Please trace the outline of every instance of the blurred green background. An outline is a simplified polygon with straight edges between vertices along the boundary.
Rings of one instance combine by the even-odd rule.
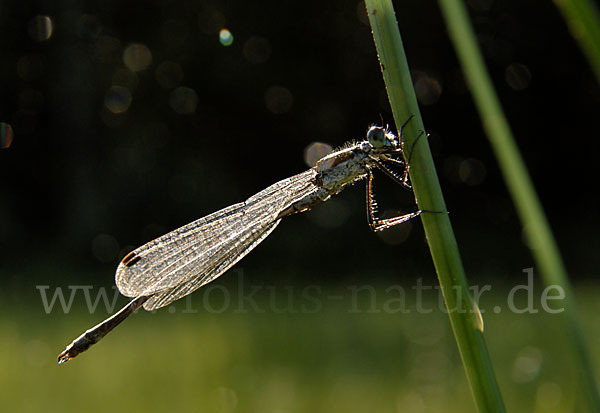
[[[152,314],[140,312],[93,349],[65,366],[56,367],[56,355],[74,338],[127,301],[112,290],[115,265],[128,251],[167,231],[250,196],[274,182],[304,170],[324,143],[336,147],[351,139],[362,139],[369,123],[393,123],[362,1],[339,1],[309,4],[295,2],[125,1],[5,1],[0,4],[1,93],[0,120],[3,124],[0,157],[0,402],[7,411],[139,411],[289,412],[320,411],[474,411],[474,407],[445,313],[439,308],[433,265],[418,221],[374,235],[366,224],[363,184],[355,185],[313,211],[286,219],[277,230],[231,272],[187,299]],[[534,266],[518,221],[463,80],[435,2],[407,1],[395,5],[423,117],[471,285],[490,288],[478,300],[484,313],[487,341],[509,411],[564,412],[577,410],[577,382],[563,343],[560,319],[541,308],[542,287],[534,267],[531,292],[516,287],[529,283],[524,269]],[[467,2],[489,69],[556,236],[577,291],[591,354],[598,361],[599,196],[595,179],[598,175],[600,89],[554,5],[531,1],[472,1]],[[410,193],[377,175],[376,184],[381,211],[389,214],[415,209]]]

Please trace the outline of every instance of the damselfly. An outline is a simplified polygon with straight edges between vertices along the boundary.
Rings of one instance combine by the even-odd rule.
[[[116,284],[122,295],[135,298],[121,310],[103,322],[88,330],[70,344],[58,357],[59,364],[69,361],[98,341],[141,306],[148,312],[163,307],[183,297],[220,276],[253,249],[273,231],[283,217],[310,209],[341,191],[344,187],[361,179],[367,178],[367,215],[370,228],[376,232],[407,221],[419,215],[421,211],[386,219],[378,219],[372,186],[374,169],[381,170],[393,180],[409,189],[407,163],[404,159],[402,129],[397,137],[385,127],[371,126],[367,133],[366,140],[351,144],[320,159],[314,167],[302,173],[280,181],[240,203],[230,206],[166,234],[138,248],[124,257],[116,271]]]

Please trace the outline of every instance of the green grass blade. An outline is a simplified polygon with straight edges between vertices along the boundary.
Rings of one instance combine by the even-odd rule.
[[[504,406],[483,336],[483,323],[480,312],[471,297],[452,227],[447,213],[423,213],[421,217],[440,284],[449,313],[451,324],[467,376],[478,408],[483,412],[504,412]],[[421,209],[432,211],[447,211],[428,144],[426,139],[419,139],[413,148],[415,140],[424,129],[392,4],[390,0],[366,0],[367,11],[372,29],[391,106],[397,127],[412,115],[415,116],[407,125],[403,132],[405,148],[412,148],[410,176],[417,202]]]
[[[476,40],[463,3],[459,0],[439,0],[449,32],[462,65],[466,79],[472,93],[486,132],[491,142],[506,182],[524,227],[532,252],[545,284],[559,286],[564,293],[563,313],[571,345],[570,351],[576,360],[576,369],[580,373],[583,387],[588,396],[591,410],[600,412],[600,405],[593,366],[584,343],[571,287],[556,244],[529,176],[493,87],[477,45]]]
[[[555,0],[554,2],[562,13],[569,27],[571,33],[585,54],[599,82],[600,82],[600,13],[596,5],[591,0]]]

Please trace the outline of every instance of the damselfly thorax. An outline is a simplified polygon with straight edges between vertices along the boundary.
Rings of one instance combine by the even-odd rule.
[[[368,179],[366,188],[367,192],[368,223],[373,231],[378,231],[405,221],[414,217],[416,213],[384,220],[378,219],[372,184],[373,178],[372,169],[379,169],[395,181],[410,190],[408,179],[408,167],[403,158],[403,145],[400,139],[388,130],[378,126],[371,126],[367,133],[367,140],[347,146],[326,156],[319,160],[313,169],[316,173],[315,178],[316,191],[294,202],[280,213],[279,217],[307,210],[337,194],[346,186],[364,178]]]

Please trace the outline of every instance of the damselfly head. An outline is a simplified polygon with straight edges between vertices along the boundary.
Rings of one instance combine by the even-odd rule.
[[[372,125],[369,129],[367,133],[367,139],[370,144],[376,149],[395,148],[398,146],[398,138],[391,132],[386,128],[379,126]]]

